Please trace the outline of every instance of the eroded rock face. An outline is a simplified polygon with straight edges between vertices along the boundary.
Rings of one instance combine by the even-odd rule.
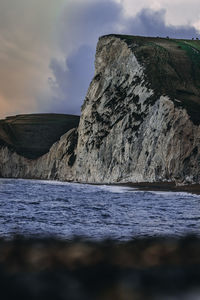
[[[175,181],[179,183],[200,183],[199,171],[200,167],[200,129],[197,111],[199,106],[198,99],[199,90],[196,86],[196,79],[194,80],[189,96],[191,103],[191,108],[187,110],[188,102],[186,98],[187,92],[181,87],[182,82],[178,74],[179,70],[170,69],[168,57],[163,69],[168,70],[166,82],[167,89],[162,81],[161,90],[156,85],[163,77],[156,78],[155,73],[151,81],[149,70],[151,55],[144,59],[141,53],[145,49],[150,49],[142,42],[134,39],[130,42],[118,36],[111,35],[100,38],[97,48],[95,66],[95,76],[91,83],[83,106],[78,131],[75,129],[62,136],[59,142],[55,143],[47,154],[36,160],[28,160],[21,157],[5,148],[0,149],[1,164],[0,169],[1,176],[6,177],[40,178],[49,179],[69,180],[94,183],[137,182]],[[173,94],[170,90],[170,83],[177,79],[178,93],[176,89],[176,85],[172,85]],[[164,56],[169,46],[164,40]],[[170,55],[180,50],[169,48]],[[162,41],[158,40],[156,46],[160,50]],[[184,52],[182,56],[185,63],[187,59]],[[176,65],[175,59],[172,65]],[[159,77],[162,72],[158,72]]]
[[[156,91],[151,89],[150,84],[146,79],[145,68],[138,61],[132,49],[122,40],[113,36],[101,38],[97,48],[96,61],[96,74],[91,84],[83,107],[79,130],[78,150],[76,166],[76,180],[92,182],[149,182],[169,180],[174,181],[180,181],[199,182],[199,146],[200,128],[191,121],[185,109],[179,107],[166,95],[157,96]]]
[[[0,167],[0,177],[13,178],[52,179],[67,180],[73,180],[72,172],[74,163],[76,158],[77,131],[77,129],[72,129],[62,136],[59,141],[54,144],[50,149],[48,153],[35,160],[27,159],[21,156],[16,153],[11,151],[6,147],[1,148],[0,151],[1,162]]]

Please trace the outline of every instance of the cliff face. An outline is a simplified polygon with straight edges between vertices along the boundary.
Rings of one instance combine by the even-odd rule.
[[[64,134],[71,129],[78,126],[80,117],[76,116],[61,114],[28,114],[26,115],[20,115],[8,117],[4,120],[0,120],[0,145],[6,146],[10,149],[27,158],[34,159],[39,157],[48,152],[51,146]]]
[[[75,155],[77,140],[77,129],[72,129],[62,136],[58,142],[54,143],[49,152],[37,159],[33,160],[25,158],[10,150],[6,147],[2,147],[0,150],[0,156],[1,160],[0,169],[0,177],[11,178],[46,179],[73,180],[72,172],[72,168],[76,157]]]
[[[74,129],[63,136],[60,141],[53,145],[49,153],[36,160],[27,160],[5,148],[0,149],[1,164],[0,171],[2,177],[17,177],[71,180],[83,182],[111,183],[116,182],[138,182],[175,181],[179,183],[200,183],[200,99],[200,43],[196,41],[173,40],[110,35],[100,38],[97,48],[95,66],[95,75],[90,85],[83,107],[78,132]]]
[[[196,116],[188,113],[179,94],[177,99],[177,89],[184,90],[181,84],[187,86],[189,79],[184,83],[178,75],[184,66],[180,65],[178,70],[169,65],[169,62],[178,63],[172,58],[161,66],[160,60],[157,65],[165,73],[166,79],[161,72],[152,69],[152,75],[150,71],[155,53],[155,48],[165,53],[167,47],[171,47],[168,56],[174,54],[173,46],[177,50],[185,63],[189,59],[183,50],[173,45],[166,45],[166,40],[158,39],[159,45],[151,45],[152,41],[148,39],[141,40],[136,38],[131,41],[114,36],[108,36],[100,39],[97,49],[96,60],[96,74],[91,84],[83,106],[79,129],[78,152],[76,166],[76,179],[94,182],[137,182],[169,180],[199,182],[199,144],[200,130]],[[194,99],[189,99],[191,106],[194,102],[195,109],[199,109],[196,99],[199,92],[194,85],[190,84],[190,89],[195,90]],[[162,59],[162,54],[157,53],[157,59]],[[144,60],[145,53],[149,53]],[[175,79],[177,85],[173,86]],[[184,68],[189,68],[187,64]]]

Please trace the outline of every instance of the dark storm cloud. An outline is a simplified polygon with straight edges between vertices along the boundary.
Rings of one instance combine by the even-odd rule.
[[[67,7],[63,15],[60,27],[60,46],[62,50],[66,55],[65,61],[64,65],[56,59],[52,59],[50,66],[55,78],[49,80],[55,95],[52,100],[51,109],[53,111],[77,114],[80,114],[80,108],[85,97],[88,86],[94,72],[94,59],[96,44],[99,36],[111,33],[122,33],[134,35],[155,36],[167,36],[179,38],[192,38],[198,35],[194,27],[188,26],[178,26],[178,27],[166,25],[165,18],[165,10],[154,11],[149,9],[144,9],[134,17],[125,17],[123,13],[123,7],[112,0],[100,1],[93,3],[89,1],[87,4],[81,5],[71,4],[71,7]]]
[[[116,30],[117,25],[120,23],[121,15],[123,7],[112,0],[99,0],[93,1],[89,0],[85,0],[85,1],[78,3],[71,2],[66,8],[62,16],[60,24],[60,44],[63,50],[66,51],[72,50],[74,46],[85,44],[93,45],[97,42],[98,36],[104,34],[109,33]]]
[[[50,66],[55,78],[49,80],[55,95],[52,100],[51,111],[63,112],[76,114],[80,114],[80,109],[87,91],[90,82],[94,73],[94,61],[96,44],[100,35],[107,34],[111,32],[115,32],[120,22],[122,10],[122,6],[112,1],[107,0],[103,1],[102,0],[94,3],[90,2],[78,5],[74,3],[66,7],[66,10],[61,18],[60,31],[60,46],[62,50],[66,55],[64,65],[59,61],[55,59],[52,59]]]
[[[79,114],[81,104],[86,94],[89,83],[91,80],[94,73],[93,60],[94,60],[95,50],[94,48],[86,45],[82,45],[75,54],[71,55],[66,59],[64,68],[57,60],[53,59],[50,66],[53,72],[55,77],[55,81],[50,81],[50,83],[54,92],[61,101],[55,98],[51,108],[52,111],[64,112],[74,114]]]
[[[137,17],[132,18],[128,18],[124,23],[126,30],[127,33],[148,36],[159,36],[164,37],[169,36],[172,38],[190,38],[198,36],[198,34],[195,28],[191,26],[178,26],[166,25],[165,19],[166,11],[163,9],[158,11],[154,11],[149,9],[144,9],[135,16]]]

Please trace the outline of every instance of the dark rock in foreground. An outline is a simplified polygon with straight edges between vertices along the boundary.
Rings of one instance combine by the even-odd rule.
[[[117,243],[112,241],[98,242],[86,242],[77,240],[69,242],[48,239],[42,240],[29,240],[17,239],[13,241],[0,240],[0,275],[1,299],[70,299],[94,299],[113,299],[118,300],[141,299],[200,299],[200,238],[188,237],[183,239],[165,238],[138,239],[128,242]]]

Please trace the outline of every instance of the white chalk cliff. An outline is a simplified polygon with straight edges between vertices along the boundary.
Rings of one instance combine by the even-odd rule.
[[[175,67],[177,60],[172,57],[172,65],[169,59],[173,54],[178,56],[178,50],[187,63],[187,58],[184,50],[164,39],[154,39],[150,41],[146,38],[130,38],[113,35],[100,37],[97,47],[95,65],[95,75],[89,87],[82,110],[79,127],[71,130],[65,134],[53,145],[48,153],[37,159],[27,159],[10,150],[3,145],[0,149],[0,177],[51,179],[95,183],[140,182],[174,181],[178,183],[200,183],[200,123],[195,113],[199,106],[198,102],[199,92],[190,77],[184,84],[179,70]],[[188,109],[187,95],[190,102],[196,106],[192,111]],[[154,55],[158,60],[158,70],[154,69]],[[158,79],[154,73],[158,71],[161,75]],[[165,57],[161,74],[160,67]],[[160,88],[158,80],[162,80]],[[164,76],[166,71],[166,83]]]

